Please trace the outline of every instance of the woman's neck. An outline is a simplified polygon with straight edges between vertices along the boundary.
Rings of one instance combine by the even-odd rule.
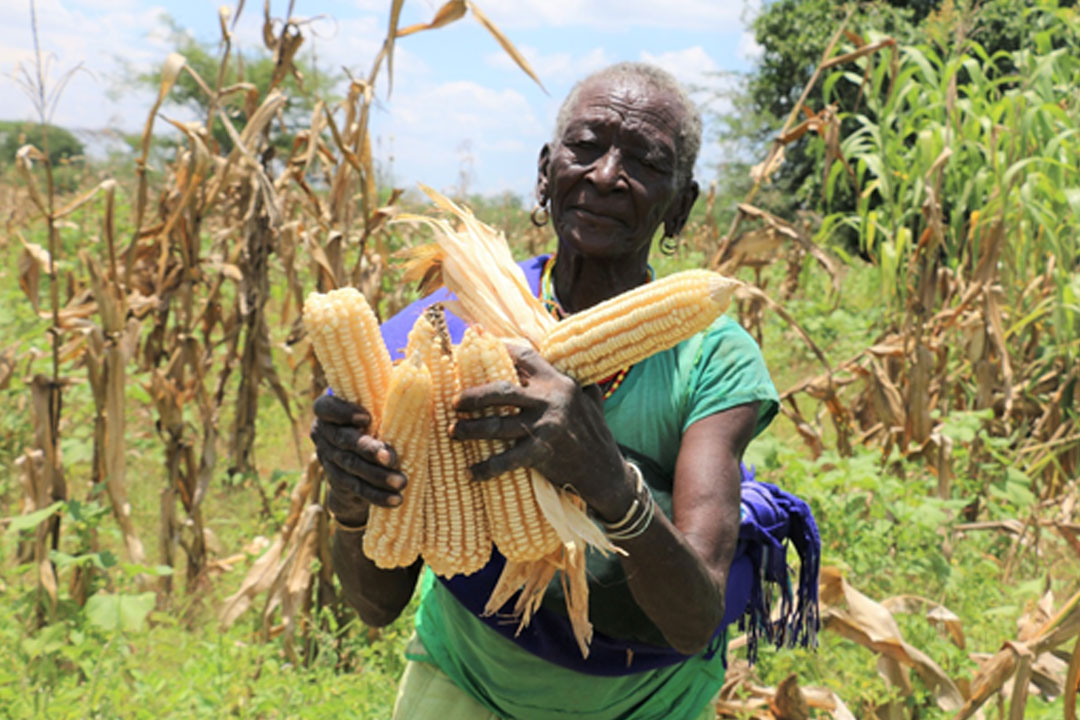
[[[578,312],[630,289],[648,282],[650,275],[647,260],[647,250],[639,257],[626,256],[615,258],[589,258],[561,244],[553,268],[554,291],[562,308],[570,313]]]

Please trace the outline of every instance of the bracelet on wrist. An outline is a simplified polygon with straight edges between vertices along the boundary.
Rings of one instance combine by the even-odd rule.
[[[334,523],[336,531],[339,531],[349,533],[361,533],[365,531],[369,521],[365,518],[361,524],[357,525],[344,522],[331,512],[330,516]]]
[[[648,487],[645,483],[642,472],[636,464],[630,461],[625,461],[632,471],[636,478],[635,497],[625,515],[619,520],[613,523],[600,521],[607,537],[612,540],[627,540],[640,536],[648,529],[655,513],[655,502]]]

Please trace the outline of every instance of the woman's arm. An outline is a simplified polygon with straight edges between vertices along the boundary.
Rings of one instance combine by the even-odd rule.
[[[371,503],[391,508],[400,505],[407,479],[398,469],[398,460],[392,448],[368,434],[370,415],[361,407],[333,396],[325,395],[316,400],[314,405],[315,419],[310,433],[329,483],[328,506],[336,521],[332,550],[334,569],[341,582],[344,595],[366,624],[379,627],[388,624],[398,616],[410,600],[422,565],[419,561],[410,567],[387,570],[380,570],[362,551],[363,535]]]
[[[387,570],[379,569],[362,551],[363,532],[338,531],[333,535],[332,556],[335,572],[340,580],[344,597],[357,612],[362,621],[369,626],[380,627],[390,624],[398,617],[410,600],[423,563],[420,559],[410,567]]]
[[[740,514],[741,456],[756,427],[758,404],[753,403],[728,409],[697,421],[684,434],[677,459],[673,492],[673,520],[658,512],[646,532],[619,545],[629,553],[623,560],[632,594],[637,602],[663,632],[672,647],[689,655],[703,649],[723,619],[727,579],[737,540]]]
[[[623,562],[633,596],[675,650],[692,655],[705,647],[723,618],[726,581],[738,531],[740,475],[739,459],[754,430],[757,418],[756,402],[720,412],[694,423],[683,436],[675,471],[672,521],[657,512],[644,534],[617,543],[629,553]],[[494,477],[515,467],[532,466],[557,485],[570,484],[601,519],[612,523],[624,517],[637,496],[636,476],[623,459],[605,420],[598,396],[557,371],[532,350],[512,349],[522,380],[522,387],[499,383],[463,391],[457,408],[464,413],[499,405],[519,407],[518,415],[459,420],[454,429],[456,438],[500,438],[517,441],[509,450],[472,467],[478,481]]]

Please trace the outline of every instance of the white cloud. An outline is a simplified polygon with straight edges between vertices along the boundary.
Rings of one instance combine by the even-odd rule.
[[[567,52],[542,53],[533,46],[523,45],[517,47],[541,80],[546,85],[574,81],[613,62],[604,47],[597,47],[577,55]],[[502,70],[522,72],[508,54],[500,50],[486,56],[485,61],[492,67]]]
[[[378,14],[382,16],[388,16],[388,9],[390,5],[386,0],[353,0],[352,5],[359,10],[363,12],[370,12]]]
[[[641,60],[658,66],[675,76],[684,86],[691,88],[714,85],[715,75],[721,69],[702,46],[698,45],[679,50],[661,53],[655,55],[646,51],[641,52]]]
[[[740,21],[743,4],[726,0],[665,0],[661,3],[651,0],[500,0],[483,0],[481,8],[499,27],[512,28],[586,26],[602,30],[623,30],[632,27],[688,29],[698,31],[703,27],[725,28]]]
[[[136,0],[75,0],[71,4],[54,0],[39,0],[37,10],[40,45],[50,63],[54,82],[62,72],[81,63],[86,72],[80,72],[72,80],[57,106],[54,122],[77,128],[113,127],[131,132],[140,128],[152,103],[152,92],[126,84],[119,97],[107,97],[127,68],[134,72],[148,72],[161,64],[171,48],[167,31],[160,20],[164,7],[140,5]],[[345,19],[321,18],[303,26],[305,40],[301,54],[314,50],[320,67],[339,74],[345,66],[358,77],[365,78],[386,34],[386,17],[362,15]],[[29,120],[35,117],[33,106],[11,79],[19,63],[31,63],[34,58],[29,11],[23,4],[5,3],[0,9],[0,93],[5,99],[4,117]],[[233,49],[249,52],[262,48],[262,9],[249,3],[234,29]],[[428,71],[427,65],[416,54],[398,44],[394,59],[395,84],[414,82]],[[380,95],[385,96],[386,66],[384,62],[378,84]],[[216,34],[199,40],[217,42]]]
[[[655,55],[648,52],[641,52],[641,60],[657,65],[674,75],[684,86],[701,109],[707,113],[724,111],[729,105],[725,99],[718,97],[719,93],[731,86],[731,78],[725,76],[722,69],[701,46],[693,46],[681,50],[662,53]]]
[[[739,57],[749,61],[756,61],[761,58],[764,50],[763,46],[757,43],[754,32],[748,30],[741,34],[737,50]]]
[[[536,154],[546,138],[546,132],[526,99],[520,92],[510,89],[499,90],[472,82],[456,81],[434,86],[411,87],[395,94],[385,112],[376,113],[372,131],[380,137],[378,145],[384,149],[383,163],[389,163],[392,156],[393,170],[397,182],[408,186],[418,181],[437,185],[440,178],[456,178],[468,158],[473,176],[481,183],[475,189],[485,192],[504,190],[507,186],[495,184],[497,177],[505,172],[505,166],[521,167],[522,177],[511,186],[516,190],[527,187]]]
[[[161,7],[155,6],[138,6],[126,0],[89,0],[68,7],[55,0],[43,0],[37,4],[37,26],[43,58],[48,61],[49,73],[45,83],[55,85],[65,72],[80,64],[85,70],[74,75],[56,106],[53,122],[78,128],[96,128],[117,124],[133,130],[144,118],[149,105],[144,100],[111,102],[104,98],[113,77],[120,72],[114,55],[122,49],[126,60],[139,67],[164,57],[165,53],[146,33],[146,29],[156,26]],[[33,106],[11,79],[19,63],[33,63],[34,57],[29,8],[22,4],[8,3],[0,12],[0,85],[7,99],[4,115],[14,119],[30,119],[35,117]]]
[[[484,142],[486,133],[509,133],[513,137],[542,133],[540,125],[524,96],[514,90],[496,90],[473,82],[455,81],[429,88],[417,88],[407,94],[395,95],[388,114],[395,127],[395,132],[419,133],[428,136],[445,136],[449,133],[456,133],[463,139]]]

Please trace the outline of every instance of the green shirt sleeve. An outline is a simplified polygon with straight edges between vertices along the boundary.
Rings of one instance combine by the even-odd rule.
[[[687,386],[687,411],[682,429],[683,433],[692,424],[705,417],[730,408],[755,401],[759,401],[758,420],[755,435],[760,434],[770,423],[779,409],[779,397],[768,371],[760,349],[755,340],[734,319],[724,316],[719,319],[706,331],[692,370],[692,380]]]

